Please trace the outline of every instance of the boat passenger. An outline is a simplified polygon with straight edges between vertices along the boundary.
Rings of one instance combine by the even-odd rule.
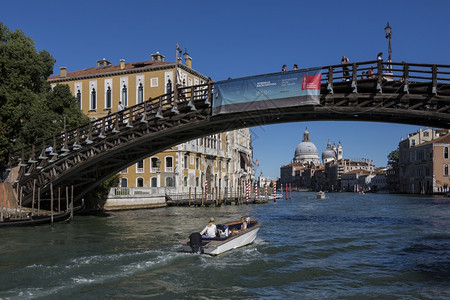
[[[217,229],[216,227],[214,218],[212,217],[206,227],[200,232],[203,237],[212,238],[216,237],[216,233]]]
[[[242,221],[241,230],[243,230],[247,229],[247,221],[245,216],[241,217],[241,223]]]

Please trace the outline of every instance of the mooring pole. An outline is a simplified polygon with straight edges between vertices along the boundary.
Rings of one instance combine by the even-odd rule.
[[[36,179],[34,179],[33,182],[32,200],[32,214],[34,213],[35,197],[35,191],[36,183]]]
[[[68,186],[66,186],[66,212],[69,208],[69,199]]]
[[[54,217],[53,216],[53,185],[51,182],[50,186],[51,200],[51,225],[53,226]]]
[[[189,187],[189,195],[188,202],[188,206],[191,206],[191,187]]]
[[[61,189],[62,188],[58,187],[58,213],[60,213],[60,199]]]
[[[38,208],[37,215],[40,215],[40,187],[38,187]]]

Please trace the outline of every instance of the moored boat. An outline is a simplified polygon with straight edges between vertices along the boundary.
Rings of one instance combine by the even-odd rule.
[[[70,210],[59,213],[55,213],[52,218],[51,214],[35,216],[30,213],[25,217],[21,218],[4,218],[0,223],[0,228],[5,227],[12,227],[31,226],[35,226],[45,224],[49,224],[53,222],[69,221],[72,213],[77,213],[78,212],[84,210],[84,202],[82,205],[74,208],[72,212]]]
[[[247,228],[240,230],[242,222],[238,221],[225,223],[223,227],[227,227],[230,234],[227,236],[223,233],[214,238],[209,238],[201,237],[201,246],[198,244],[202,254],[218,255],[227,251],[247,245],[253,242],[262,223],[252,220],[247,223]],[[195,252],[195,245],[192,245],[191,239],[182,240],[182,252]],[[195,233],[190,236],[195,234],[199,235],[199,233]]]

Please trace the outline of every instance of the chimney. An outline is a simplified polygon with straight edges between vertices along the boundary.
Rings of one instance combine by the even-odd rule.
[[[111,62],[107,60],[104,57],[102,60],[98,60],[97,63],[97,67],[103,67],[110,66],[111,64]]]
[[[166,57],[158,52],[157,52],[153,54],[151,54],[152,61],[164,62],[164,58]]]
[[[187,67],[192,68],[192,59],[189,55],[185,60],[186,64]]]
[[[60,77],[67,77],[67,67],[60,67]]]
[[[125,69],[125,61],[126,60],[122,59],[120,61],[120,68],[121,70]]]

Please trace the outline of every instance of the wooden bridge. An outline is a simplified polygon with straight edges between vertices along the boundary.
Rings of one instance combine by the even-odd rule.
[[[11,155],[8,168],[18,170],[14,183],[23,204],[30,204],[35,194],[48,194],[51,187],[74,187],[71,192],[63,188],[63,192],[71,194],[78,201],[90,190],[106,179],[138,161],[176,145],[203,136],[240,128],[287,122],[333,120],[389,122],[446,128],[450,128],[450,65],[440,65],[368,61],[343,65],[336,65],[321,67],[320,105],[314,105],[269,109],[212,116],[211,107],[215,83],[181,88],[175,93],[165,94],[77,128],[65,131],[49,140],[39,142]]]

